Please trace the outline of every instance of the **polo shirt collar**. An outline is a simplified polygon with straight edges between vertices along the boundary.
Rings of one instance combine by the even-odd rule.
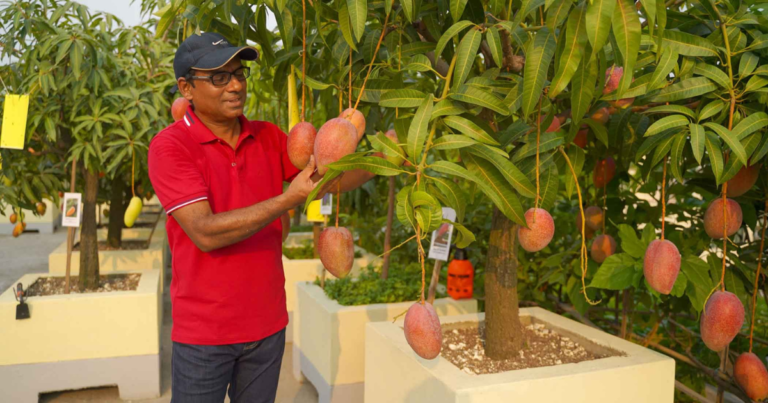
[[[189,131],[197,140],[201,144],[219,140],[217,136],[213,134],[211,130],[198,118],[191,107],[189,107],[184,116],[183,120]],[[253,135],[250,125],[244,115],[241,115],[237,118],[240,120],[241,132],[238,141],[238,145],[244,139]]]

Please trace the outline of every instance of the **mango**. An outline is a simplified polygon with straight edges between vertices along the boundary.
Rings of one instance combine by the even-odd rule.
[[[668,240],[654,240],[648,246],[645,255],[643,267],[644,274],[650,286],[659,293],[666,295],[670,293],[675,283],[679,273],[681,264],[681,256],[676,246]]]
[[[15,213],[14,213],[10,215],[9,219],[11,224],[16,224],[18,219],[18,215]]]
[[[742,167],[734,177],[727,181],[727,186],[726,193],[727,197],[738,197],[748,192],[755,184],[759,175],[761,166],[758,164],[747,167]]]
[[[23,232],[25,228],[25,225],[22,223],[20,222],[15,225],[15,226],[12,233],[13,237],[19,237]]]
[[[436,358],[440,353],[442,345],[442,330],[439,318],[433,306],[428,302],[422,303],[416,302],[407,311],[404,321],[404,332],[406,340],[415,353],[422,358],[430,360]]]
[[[721,351],[727,347],[739,332],[743,324],[745,316],[745,312],[743,304],[735,294],[725,291],[715,291],[706,303],[701,319],[700,325],[701,337],[707,347],[716,352]]]
[[[573,141],[574,144],[583,149],[585,149],[587,145],[588,139],[587,140],[588,129],[582,128],[577,133]]]
[[[314,151],[314,145],[317,132],[313,125],[307,122],[300,122],[293,127],[289,133],[287,144],[287,153],[292,164],[299,169],[304,169],[308,163]]]
[[[768,372],[763,361],[758,356],[753,353],[742,353],[737,359],[734,365],[734,376],[736,381],[752,400],[760,401],[768,397]]]
[[[521,246],[528,252],[536,252],[546,247],[551,241],[553,237],[555,229],[554,221],[552,217],[546,210],[538,208],[530,208],[524,215],[528,228],[522,226],[518,227],[518,239]]]
[[[45,215],[47,208],[46,204],[42,203],[43,202],[39,202],[34,206],[36,206],[36,210],[39,215]]]
[[[124,223],[126,227],[131,228],[140,214],[142,209],[143,205],[141,198],[133,196],[125,212],[124,217]]]
[[[358,142],[364,136],[366,125],[366,121],[361,111],[352,108],[348,108],[341,113],[340,117],[348,120],[355,126],[358,138]]]
[[[317,243],[319,257],[324,267],[333,275],[338,278],[343,278],[347,276],[351,270],[354,262],[354,247],[352,234],[347,228],[341,227],[328,227],[321,232]]]
[[[599,160],[596,164],[593,170],[593,182],[596,188],[602,188],[606,185],[611,182],[615,175],[616,169],[616,165],[614,160],[611,156],[603,160]]]
[[[600,230],[602,228],[603,218],[603,211],[601,207],[595,206],[589,206],[584,212],[586,220],[586,224],[588,228],[594,231]]]
[[[617,248],[617,244],[615,240],[612,236],[606,234],[602,234],[595,237],[591,246],[590,253],[590,257],[598,263],[603,263],[607,258],[615,253]]]
[[[355,126],[349,121],[343,118],[335,118],[328,121],[320,128],[315,139],[314,148],[314,153],[318,174],[323,175],[328,171],[327,165],[337,161],[343,157],[354,152],[357,148],[358,138],[357,132]]]
[[[723,239],[723,202],[722,198],[716,198],[707,209],[704,216],[704,227],[707,234],[714,239]],[[726,230],[727,236],[731,236],[737,232],[742,223],[743,216],[741,207],[738,203],[731,199],[727,199],[726,208],[727,222],[725,223],[727,226]]]
[[[180,97],[175,100],[172,104],[171,111],[174,121],[182,120],[190,104],[190,103],[186,98]]]

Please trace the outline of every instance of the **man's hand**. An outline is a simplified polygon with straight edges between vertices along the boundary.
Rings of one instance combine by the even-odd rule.
[[[312,179],[316,166],[314,156],[311,156],[309,162],[303,171],[293,180],[284,194],[293,206],[301,204],[305,202],[309,195],[315,188],[321,179],[317,178],[317,183]],[[343,175],[339,175],[339,176],[326,183],[316,197],[320,198],[326,193],[333,190]]]

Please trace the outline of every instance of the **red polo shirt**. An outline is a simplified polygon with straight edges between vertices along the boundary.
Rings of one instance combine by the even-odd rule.
[[[154,137],[149,148],[149,175],[154,188],[169,217],[166,226],[169,244],[173,255],[171,293],[173,321],[172,340],[182,343],[212,345],[240,343],[260,340],[283,329],[288,323],[284,287],[281,244],[281,220],[277,219],[250,237],[238,243],[207,253],[201,251],[173,218],[174,211],[189,204],[207,200],[214,214],[250,206],[282,194],[283,182],[292,180],[300,171],[291,164],[286,151],[287,136],[274,124],[240,118],[241,132],[235,149],[217,137],[201,122],[190,108],[183,119],[169,126]]]

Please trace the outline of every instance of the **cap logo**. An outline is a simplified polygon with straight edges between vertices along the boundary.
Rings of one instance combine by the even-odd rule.
[[[215,42],[214,42],[211,44],[215,46],[223,43],[225,44],[227,42],[223,39],[220,40]]]

